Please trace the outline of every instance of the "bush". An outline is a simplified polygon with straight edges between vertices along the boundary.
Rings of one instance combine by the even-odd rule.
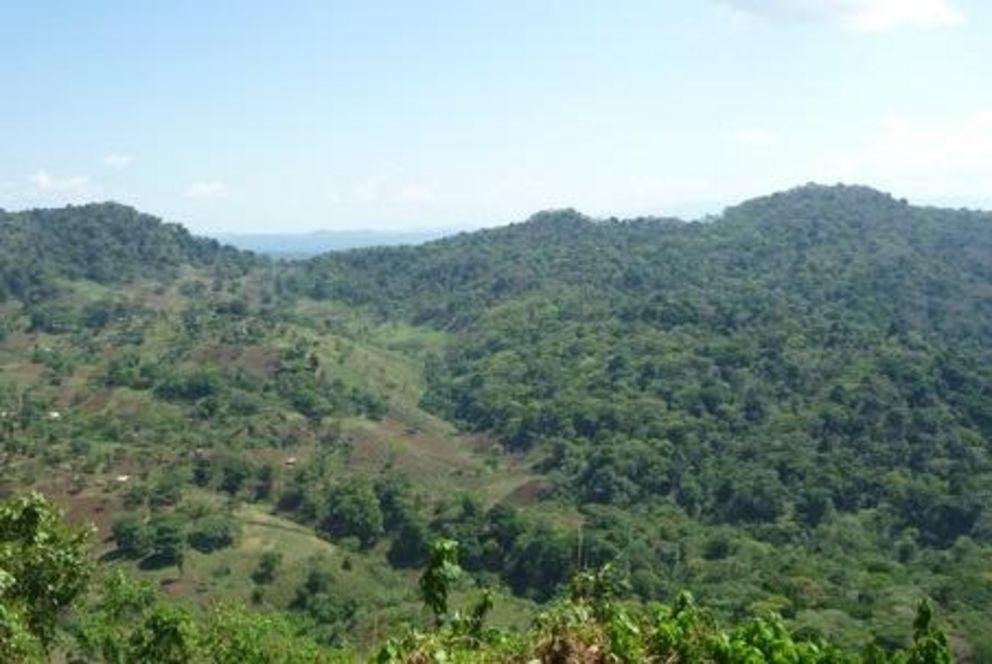
[[[114,522],[112,526],[112,535],[118,551],[123,555],[130,558],[141,558],[150,551],[150,534],[142,519],[137,514],[126,514]]]
[[[163,399],[194,402],[217,394],[221,391],[222,380],[216,372],[205,370],[196,370],[187,372],[174,374],[166,377],[155,389],[156,394]]]
[[[195,522],[190,529],[187,538],[190,546],[202,553],[209,553],[233,545],[239,533],[239,523],[228,515],[214,515],[202,518]]]
[[[148,525],[151,545],[151,555],[146,564],[153,567],[158,566],[175,565],[181,569],[184,560],[185,548],[185,520],[177,514],[173,513],[152,518]]]
[[[275,578],[277,570],[282,560],[282,554],[277,552],[264,552],[261,557],[256,568],[252,574],[253,581],[257,584],[262,585],[271,583]]]
[[[383,531],[383,518],[378,499],[370,483],[360,479],[354,479],[333,489],[328,501],[325,516],[321,523],[322,530],[335,537],[356,537],[364,548],[372,546]]]

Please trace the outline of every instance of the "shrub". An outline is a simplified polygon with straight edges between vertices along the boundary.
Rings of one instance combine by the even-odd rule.
[[[274,581],[277,570],[282,560],[282,554],[277,552],[264,552],[260,558],[257,566],[252,574],[252,578],[255,583],[261,585],[268,584]]]
[[[112,526],[112,535],[118,551],[124,556],[132,558],[141,558],[150,551],[150,534],[142,519],[137,514],[126,514],[114,522]]]
[[[187,537],[190,545],[195,549],[203,553],[209,553],[233,545],[239,533],[239,524],[230,515],[214,515],[202,518],[193,523]]]

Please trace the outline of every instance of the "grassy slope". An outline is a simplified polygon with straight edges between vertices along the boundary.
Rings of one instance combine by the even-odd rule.
[[[134,561],[117,560],[109,531],[116,514],[124,511],[122,496],[130,485],[183,458],[182,450],[98,440],[91,441],[101,462],[84,467],[81,459],[63,456],[55,467],[43,454],[6,459],[5,485],[8,490],[37,488],[66,506],[70,519],[96,526],[97,555],[107,564],[156,583],[172,598],[204,604],[227,599],[286,609],[311,569],[317,566],[331,573],[336,594],[364,607],[350,628],[349,638],[370,644],[398,624],[426,621],[416,587],[416,572],[393,570],[385,561],[386,542],[367,552],[348,551],[316,536],[313,530],[274,513],[269,503],[238,504],[233,513],[242,527],[236,546],[205,555],[189,548],[182,572],[173,567],[146,570]],[[216,362],[241,366],[248,372],[261,372],[278,351],[300,337],[314,340],[322,366],[347,383],[364,385],[388,398],[388,412],[380,422],[353,416],[342,420],[342,432],[351,449],[345,463],[346,472],[375,473],[387,466],[403,471],[418,486],[428,486],[440,492],[477,491],[493,503],[534,482],[523,461],[506,456],[484,438],[459,435],[451,425],[422,410],[418,405],[425,385],[417,357],[444,343],[440,334],[392,324],[376,326],[332,305],[304,302],[295,309],[295,321],[280,326],[261,343],[236,350],[205,340],[185,353],[191,364]],[[67,336],[17,331],[0,342],[0,383],[49,395],[61,418],[48,424],[54,437],[73,417],[106,414],[126,418],[183,421],[183,409],[148,392],[123,387],[105,388],[94,383],[119,350],[109,344],[107,331],[97,338],[108,345],[86,359]],[[155,313],[144,327],[139,354],[150,359],[169,349],[175,336],[174,321],[188,303],[175,286],[163,289],[155,284],[141,283],[123,288],[125,295],[148,306]],[[250,449],[250,457],[282,466],[293,456],[301,466],[316,452],[317,442],[306,439],[284,448]],[[251,574],[263,552],[281,553],[283,561],[275,582],[252,598]],[[530,602],[507,597],[499,602],[492,621],[503,626],[523,625],[535,610]],[[37,348],[55,351],[73,359],[72,370],[54,385],[47,367],[33,359]],[[67,300],[91,301],[113,294],[107,287],[87,282],[73,282]],[[183,499],[212,502],[220,511],[229,498],[207,491],[186,488]],[[475,593],[465,587],[454,601],[468,603]],[[290,420],[299,415],[283,411],[279,415]],[[199,278],[188,270],[184,279]]]

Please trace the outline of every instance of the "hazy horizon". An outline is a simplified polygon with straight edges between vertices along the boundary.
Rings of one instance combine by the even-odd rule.
[[[656,217],[688,222],[702,221],[722,215],[726,209],[755,198],[786,192],[812,185],[826,187],[838,186],[865,187],[915,206],[992,211],[992,206],[971,205],[966,201],[920,199],[860,182],[824,182],[808,181],[721,202],[718,207],[702,208],[700,212],[690,215],[647,211],[636,214],[626,215],[612,213],[594,214],[574,206],[564,206],[535,209],[517,218],[500,219],[484,222],[465,220],[461,223],[399,227],[379,226],[374,223],[358,222],[351,226],[340,227],[328,226],[321,227],[280,229],[281,222],[273,221],[274,225],[248,229],[218,230],[189,224],[186,220],[171,218],[154,210],[145,209],[127,202],[115,200],[73,201],[49,205],[32,205],[20,208],[5,208],[0,205],[0,211],[13,213],[35,209],[46,209],[77,205],[98,204],[111,204],[122,205],[159,218],[168,223],[178,223],[197,235],[218,239],[242,248],[267,253],[255,243],[269,240],[288,239],[294,244],[304,238],[326,236],[334,242],[343,239],[344,245],[306,252],[312,253],[378,245],[376,238],[385,238],[381,245],[415,244],[461,233],[494,228],[527,221],[533,215],[544,212],[570,209],[592,219],[601,220],[613,218],[626,219]],[[285,253],[280,248],[273,253]],[[358,236],[367,236],[367,241]]]

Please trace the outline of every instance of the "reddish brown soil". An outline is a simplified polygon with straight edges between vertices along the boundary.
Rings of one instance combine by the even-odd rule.
[[[114,515],[119,509],[119,500],[116,495],[96,493],[99,489],[94,487],[75,494],[70,493],[69,479],[58,477],[36,487],[43,494],[62,508],[68,521],[77,525],[91,524],[97,529],[94,538],[98,554],[106,550],[105,542],[110,538]]]
[[[170,598],[189,597],[196,591],[195,585],[191,579],[179,577],[164,578],[160,582],[160,587]]]
[[[523,483],[507,495],[504,500],[510,504],[518,506],[528,506],[537,503],[550,487],[549,483],[545,480],[540,478],[536,478]]]
[[[33,381],[38,380],[43,373],[45,369],[44,365],[31,362],[26,362],[21,364],[6,368],[3,372],[15,375],[19,378]]]
[[[420,476],[428,476],[473,468],[473,464],[465,458],[457,454],[453,443],[445,438],[411,430],[404,424],[395,420],[387,419],[380,423],[374,431],[356,430],[348,433],[352,446],[352,462],[359,466],[379,467],[388,462],[392,462],[399,468]]]
[[[110,496],[80,494],[67,497],[68,502],[67,517],[71,522],[79,524],[84,523],[92,523],[97,529],[96,539],[101,542],[110,537],[113,515],[118,507],[114,498]]]
[[[87,413],[95,413],[104,410],[109,404],[111,392],[108,390],[89,390],[86,396],[82,401],[78,403],[77,407]]]
[[[279,368],[280,364],[278,353],[273,349],[260,346],[249,346],[244,348],[240,358],[240,364],[247,370],[257,376],[265,378],[269,378],[275,375]]]
[[[231,365],[241,354],[241,347],[230,345],[214,345],[203,348],[192,355],[191,359],[198,362],[210,362],[219,364],[223,366]]]

